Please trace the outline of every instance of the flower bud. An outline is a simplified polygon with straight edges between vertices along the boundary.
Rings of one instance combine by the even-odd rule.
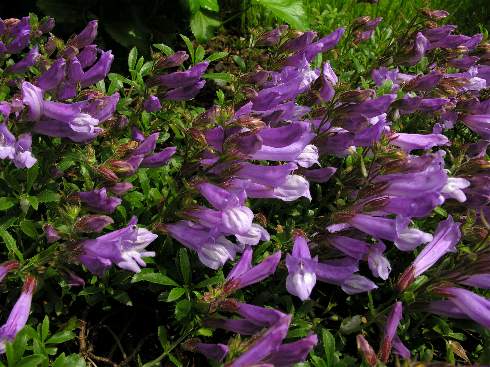
[[[134,168],[129,162],[121,160],[110,160],[112,161],[108,161],[108,163],[112,171],[119,174],[126,174],[131,172],[135,169]]]
[[[124,194],[128,191],[133,188],[133,185],[131,183],[127,182],[119,182],[121,183],[117,183],[112,186],[108,187],[108,189],[116,195],[120,196]]]
[[[104,215],[85,215],[84,217],[78,218],[76,222],[74,227],[76,231],[80,232],[91,233],[96,233],[100,232],[107,226],[114,223],[113,219],[111,217]]]
[[[165,56],[158,59],[155,64],[155,68],[158,69],[163,69],[180,66],[181,65],[189,58],[189,55],[184,51],[179,51],[169,56]]]
[[[419,10],[421,13],[423,15],[428,18],[432,20],[439,20],[444,18],[448,16],[450,14],[446,11],[442,10],[434,10],[426,8],[423,8]]]
[[[355,19],[354,18],[353,24],[356,26],[362,26],[367,24],[371,19],[371,17],[369,16],[362,16]]]
[[[371,89],[365,89],[361,90],[353,90],[342,93],[339,97],[339,101],[345,103],[357,103],[362,102],[366,100],[375,96],[375,91]]]
[[[357,346],[358,350],[360,351],[364,358],[366,362],[369,366],[376,366],[377,364],[377,359],[376,354],[373,349],[363,335],[359,334],[356,338]]]
[[[45,224],[47,225],[44,225],[43,229],[48,243],[52,243],[62,238],[60,236],[58,233],[55,228],[51,225],[49,224]]]
[[[109,168],[105,166],[101,166],[97,168],[97,173],[101,175],[104,179],[110,182],[115,182],[119,179],[117,175]]]

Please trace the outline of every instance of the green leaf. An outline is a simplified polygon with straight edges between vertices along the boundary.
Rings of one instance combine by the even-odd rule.
[[[128,57],[128,64],[129,70],[134,70],[135,68],[138,56],[138,51],[136,47],[133,47],[130,51]]]
[[[188,49],[190,56],[191,54],[191,60],[193,64],[194,62],[194,47],[191,41],[187,36],[180,34],[181,37],[185,43]]]
[[[218,80],[229,82],[231,82],[234,80],[234,76],[231,74],[224,72],[220,73],[208,73],[203,75],[203,78],[207,79]]]
[[[181,248],[179,251],[179,263],[182,276],[185,284],[189,284],[190,283],[192,274],[191,271],[190,263],[186,248]]]
[[[141,76],[145,76],[152,70],[153,66],[153,62],[151,61],[146,61],[142,66],[139,72],[139,73]]]
[[[153,44],[153,47],[157,48],[159,50],[167,56],[169,56],[175,53],[175,51],[170,47],[162,43],[160,44]]]
[[[27,175],[26,192],[28,193],[31,189],[33,184],[36,180],[38,176],[39,172],[39,164],[35,164],[35,165],[28,169],[27,171]]]
[[[326,329],[323,329],[322,332],[322,340],[325,356],[326,367],[334,367],[335,340],[334,336]]]
[[[2,210],[6,210],[12,207],[16,204],[16,200],[15,198],[7,197],[0,197],[0,211]]]
[[[49,321],[49,317],[46,315],[43,320],[41,327],[41,340],[44,341],[46,340],[49,334],[49,326],[50,322]]]
[[[190,13],[192,14],[198,11],[199,11],[200,7],[200,0],[187,0],[187,1],[189,8]]]
[[[17,246],[16,243],[15,239],[11,236],[11,234],[4,229],[0,229],[0,236],[5,243],[9,252],[15,254],[18,259],[22,262],[24,261],[23,255],[22,253]]]
[[[210,11],[217,12],[220,10],[218,0],[199,0],[200,7]]]
[[[172,302],[177,300],[182,297],[185,293],[185,289],[183,288],[173,288],[169,293],[167,298],[167,302]]]
[[[199,45],[196,49],[195,52],[195,63],[199,63],[200,62],[204,59],[205,51],[203,47]]]
[[[49,338],[47,339],[46,344],[58,344],[66,342],[66,341],[74,339],[76,336],[74,332],[68,330],[64,330],[59,332],[58,332],[53,335]]]
[[[263,6],[268,10],[275,16],[280,20],[286,22],[294,28],[299,29],[306,29],[308,25],[307,24],[307,19],[306,14],[302,0],[253,0],[257,3]]]
[[[225,51],[220,51],[222,52],[215,52],[211,54],[211,55],[206,58],[207,61],[212,62],[223,58],[227,56],[228,56],[229,53]]]
[[[148,197],[150,186],[149,180],[145,169],[141,169],[139,170],[138,171],[138,175],[139,181],[145,197]]]
[[[233,55],[232,59],[239,67],[241,71],[245,71],[246,69],[246,65],[245,61],[241,57],[237,55]]]
[[[200,11],[195,12],[197,13],[192,14],[190,23],[192,32],[196,39],[200,41],[204,41],[211,37],[215,28],[220,26],[221,22],[218,20],[208,16]]]
[[[188,315],[192,307],[192,305],[190,301],[186,299],[179,301],[176,305],[175,311],[175,315],[177,320],[181,320],[182,319]]]
[[[118,290],[114,292],[113,298],[122,304],[123,304],[127,306],[132,306],[133,304],[129,296],[126,291],[120,291]]]
[[[168,345],[168,334],[166,329],[165,326],[161,325],[162,326],[158,326],[158,329],[157,334],[161,345],[163,349],[166,349]]]
[[[37,239],[38,238],[38,234],[36,230],[36,227],[35,222],[34,222],[30,220],[22,220],[20,223],[20,227],[23,233],[33,239]]]
[[[38,201],[42,203],[54,202],[58,202],[60,200],[60,196],[58,193],[51,191],[47,190],[42,192],[37,196]]]
[[[22,358],[19,362],[15,364],[15,367],[34,367],[38,366],[43,363],[47,360],[47,356],[40,354],[34,354],[29,356]]]
[[[210,286],[211,286],[225,282],[224,281],[224,277],[222,272],[221,272],[216,275],[210,278],[204,280],[194,285],[194,288],[204,288]]]
[[[131,282],[134,283],[142,281],[146,281],[151,283],[170,286],[179,286],[179,284],[169,277],[160,273],[146,273],[140,272],[142,273],[138,273],[133,276]]]
[[[39,201],[37,197],[33,196],[27,196],[26,199],[34,210],[38,210]]]

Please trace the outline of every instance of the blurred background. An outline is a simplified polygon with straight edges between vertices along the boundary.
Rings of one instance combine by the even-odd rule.
[[[129,49],[135,46],[144,54],[148,53],[152,43],[164,43],[176,47],[181,46],[182,41],[178,34],[193,36],[201,43],[219,35],[240,37],[256,29],[269,29],[278,24],[288,23],[294,29],[314,29],[321,34],[329,32],[339,25],[344,25],[360,15],[381,16],[393,27],[403,22],[410,22],[417,10],[423,7],[444,9],[450,12],[449,23],[457,24],[461,33],[470,34],[479,32],[484,28],[490,28],[490,0],[331,0],[138,0],[22,0],[20,1],[1,1],[0,6],[0,16],[4,18],[25,16],[31,11],[41,16],[46,15],[54,16],[56,23],[55,33],[59,36],[66,38],[82,29],[89,19],[100,19],[98,44],[104,49],[112,49],[116,57],[115,71],[119,69],[118,62],[125,63],[125,58]]]

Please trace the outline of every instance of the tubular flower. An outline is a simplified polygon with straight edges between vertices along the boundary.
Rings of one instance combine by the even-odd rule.
[[[32,298],[36,285],[36,280],[33,276],[28,276],[25,281],[21,294],[19,298],[13,307],[5,324],[0,327],[0,354],[5,352],[5,343],[13,341],[18,332],[24,327],[28,319],[31,306]]]

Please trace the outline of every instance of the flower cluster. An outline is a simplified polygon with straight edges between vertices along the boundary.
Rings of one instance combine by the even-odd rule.
[[[304,361],[319,341],[313,326],[296,341],[285,341],[294,316],[278,309],[247,303],[248,291],[273,275],[289,299],[289,304],[317,299],[318,281],[339,287],[338,294],[357,298],[368,292],[371,317],[365,332],[357,334],[357,346],[369,366],[389,362],[392,352],[402,359],[412,358],[400,332],[404,327],[403,318],[421,311],[444,316],[470,319],[490,329],[489,300],[466,287],[488,289],[490,277],[490,166],[487,154],[490,137],[490,103],[486,92],[490,77],[490,47],[481,34],[470,36],[455,34],[456,26],[442,24],[446,11],[422,10],[422,19],[396,47],[391,57],[382,57],[362,87],[341,79],[335,48],[361,47],[372,38],[383,18],[358,17],[347,29],[339,28],[322,38],[314,31],[294,32],[285,25],[259,36],[257,46],[272,49],[267,70],[260,66],[236,79],[233,103],[222,102],[189,119],[182,138],[173,124],[174,140],[167,141],[171,134],[162,128],[164,112],[187,108],[186,101],[200,96],[211,63],[192,50],[192,65],[186,68],[190,54],[180,51],[130,63],[133,81],[109,73],[114,56],[96,46],[97,20],[64,43],[50,34],[55,22],[49,18],[34,23],[31,18],[0,20],[0,53],[9,99],[0,103],[0,156],[10,176],[27,174],[26,193],[19,195],[23,219],[33,201],[28,193],[35,185],[29,181],[39,167],[50,173],[46,181],[57,184],[59,207],[41,216],[47,247],[29,263],[10,261],[0,264],[0,282],[12,271],[24,276],[24,288],[5,325],[0,328],[0,354],[26,323],[37,278],[47,263],[66,277],[70,286],[84,286],[77,264],[100,278],[114,266],[139,274],[147,257],[167,256],[168,247],[160,246],[164,253],[146,249],[159,235],[137,225],[138,218],[127,210],[138,208],[139,222],[196,253],[196,266],[218,270],[238,258],[231,270],[203,294],[184,286],[179,291],[195,298],[196,324],[237,334],[225,343],[205,343],[193,336],[182,345],[186,351],[197,352],[232,367],[263,366],[289,366]],[[305,228],[296,228],[287,221],[271,226],[273,206],[288,211],[295,205],[314,209]],[[167,174],[172,157],[181,164],[175,180],[183,185],[165,189],[165,198],[147,179]],[[156,212],[145,211],[133,189],[138,187],[158,201]],[[368,327],[377,327],[382,333],[377,354],[370,343]],[[372,296],[380,293],[390,294],[380,305],[373,305]],[[480,231],[475,242],[467,236],[472,223]],[[460,255],[457,250],[462,241],[475,245]],[[36,236],[29,232],[29,219],[19,224],[32,239]],[[80,172],[64,172],[78,159]],[[461,143],[457,133],[471,137]],[[106,88],[103,82],[108,76],[112,85]],[[166,274],[163,283],[175,284]],[[426,69],[420,65],[432,61]]]

